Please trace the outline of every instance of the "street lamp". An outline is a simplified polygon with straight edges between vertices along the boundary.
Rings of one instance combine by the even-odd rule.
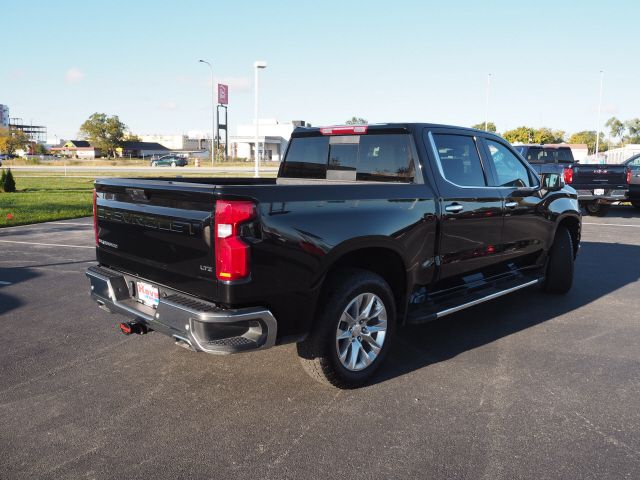
[[[599,144],[599,135],[600,131],[601,113],[602,100],[603,90],[603,75],[604,73],[602,69],[600,72],[600,84],[599,97],[598,114],[597,121],[596,138],[595,155],[595,159],[596,163],[598,162]]]
[[[212,112],[212,134],[210,147],[211,153],[211,159],[212,167],[214,167],[215,149],[215,125],[216,121],[215,108],[214,83],[213,67],[211,63],[207,61],[200,59],[199,62],[208,65],[210,69],[211,73],[211,90]]]
[[[258,112],[259,98],[258,71],[267,67],[267,63],[264,61],[254,61],[255,75],[254,83],[255,93],[254,115],[255,127],[255,138],[254,144],[255,148],[254,163],[254,177],[259,177],[259,150],[258,146],[259,130]]]
[[[487,131],[488,120],[489,98],[490,86],[491,74],[490,72],[487,76],[486,96],[485,113],[484,130]]]

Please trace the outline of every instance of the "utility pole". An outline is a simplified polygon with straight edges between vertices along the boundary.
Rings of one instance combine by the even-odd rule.
[[[595,158],[598,163],[599,143],[599,135],[600,131],[601,113],[602,102],[603,90],[603,77],[604,73],[603,70],[600,70],[600,80],[599,99],[596,134]]]
[[[267,63],[264,61],[256,61],[254,64],[255,73],[254,82],[255,93],[254,104],[255,137],[254,140],[255,151],[254,160],[254,177],[257,178],[259,177],[259,162],[260,162],[258,141],[259,139],[259,123],[258,114],[259,96],[258,71],[267,67]]]
[[[490,88],[491,72],[487,75],[486,96],[485,111],[485,115],[484,130],[487,131],[488,121],[489,98]]]

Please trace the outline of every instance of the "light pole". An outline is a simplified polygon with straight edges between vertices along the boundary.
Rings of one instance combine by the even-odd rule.
[[[215,105],[214,85],[214,81],[213,68],[211,63],[202,59],[198,62],[208,65],[210,69],[211,73],[211,90],[212,112],[212,132],[210,148],[211,152],[211,159],[212,167],[214,167],[215,151],[215,126],[216,122]]]
[[[595,157],[595,161],[598,162],[599,144],[600,123],[601,119],[601,108],[602,104],[603,86],[603,75],[604,73],[602,69],[600,72],[600,80],[599,101],[598,110],[597,123],[596,136]]]
[[[264,61],[254,61],[255,76],[254,81],[255,95],[254,110],[255,132],[254,146],[255,150],[254,159],[254,177],[259,177],[259,160],[260,162],[258,145],[259,133],[258,108],[259,102],[259,93],[258,74],[259,70],[267,67],[267,63]]]
[[[487,76],[486,96],[485,111],[485,115],[484,130],[487,131],[488,119],[489,98],[490,86],[491,74],[490,72]]]

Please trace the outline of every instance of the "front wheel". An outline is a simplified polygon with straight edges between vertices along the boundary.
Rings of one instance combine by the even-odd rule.
[[[585,205],[586,210],[590,215],[604,217],[602,216],[606,216],[610,209],[611,205],[609,204],[605,204],[597,202],[590,202]]]
[[[171,165],[171,167],[176,167],[176,162],[172,162]]]
[[[550,249],[545,278],[542,288],[545,292],[559,294],[563,294],[568,292],[572,286],[574,271],[574,257],[573,240],[569,231],[565,226],[561,225],[557,229],[553,244]]]
[[[329,278],[326,290],[319,303],[319,308],[312,331],[304,341],[297,344],[297,350],[304,368],[310,376],[321,382],[343,388],[354,388],[362,385],[369,380],[384,360],[395,332],[396,309],[393,295],[389,286],[382,277],[372,272],[359,269],[345,269],[337,272]]]
[[[157,165],[157,161],[156,163],[155,161],[151,163],[152,168],[153,167],[157,167],[158,163]]]

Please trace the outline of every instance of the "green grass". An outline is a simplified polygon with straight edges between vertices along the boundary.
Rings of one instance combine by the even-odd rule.
[[[150,170],[143,173],[135,172],[118,172],[114,175],[104,175],[108,172],[82,172],[81,176],[68,176],[39,174],[28,172],[14,174],[17,189],[16,193],[6,193],[0,192],[0,228],[5,227],[82,217],[92,215],[92,195],[94,178],[110,176],[126,177],[163,176],[175,178],[177,172],[171,171],[162,171]],[[253,177],[248,171],[246,174],[221,175],[214,175],[220,177]],[[201,176],[214,177],[212,175],[194,173],[183,176]],[[274,177],[276,173],[271,173],[264,176]]]
[[[17,193],[0,193],[0,228],[3,227],[74,218],[92,215],[92,202],[93,178],[28,178],[16,176]],[[14,217],[9,220],[8,215]]]

